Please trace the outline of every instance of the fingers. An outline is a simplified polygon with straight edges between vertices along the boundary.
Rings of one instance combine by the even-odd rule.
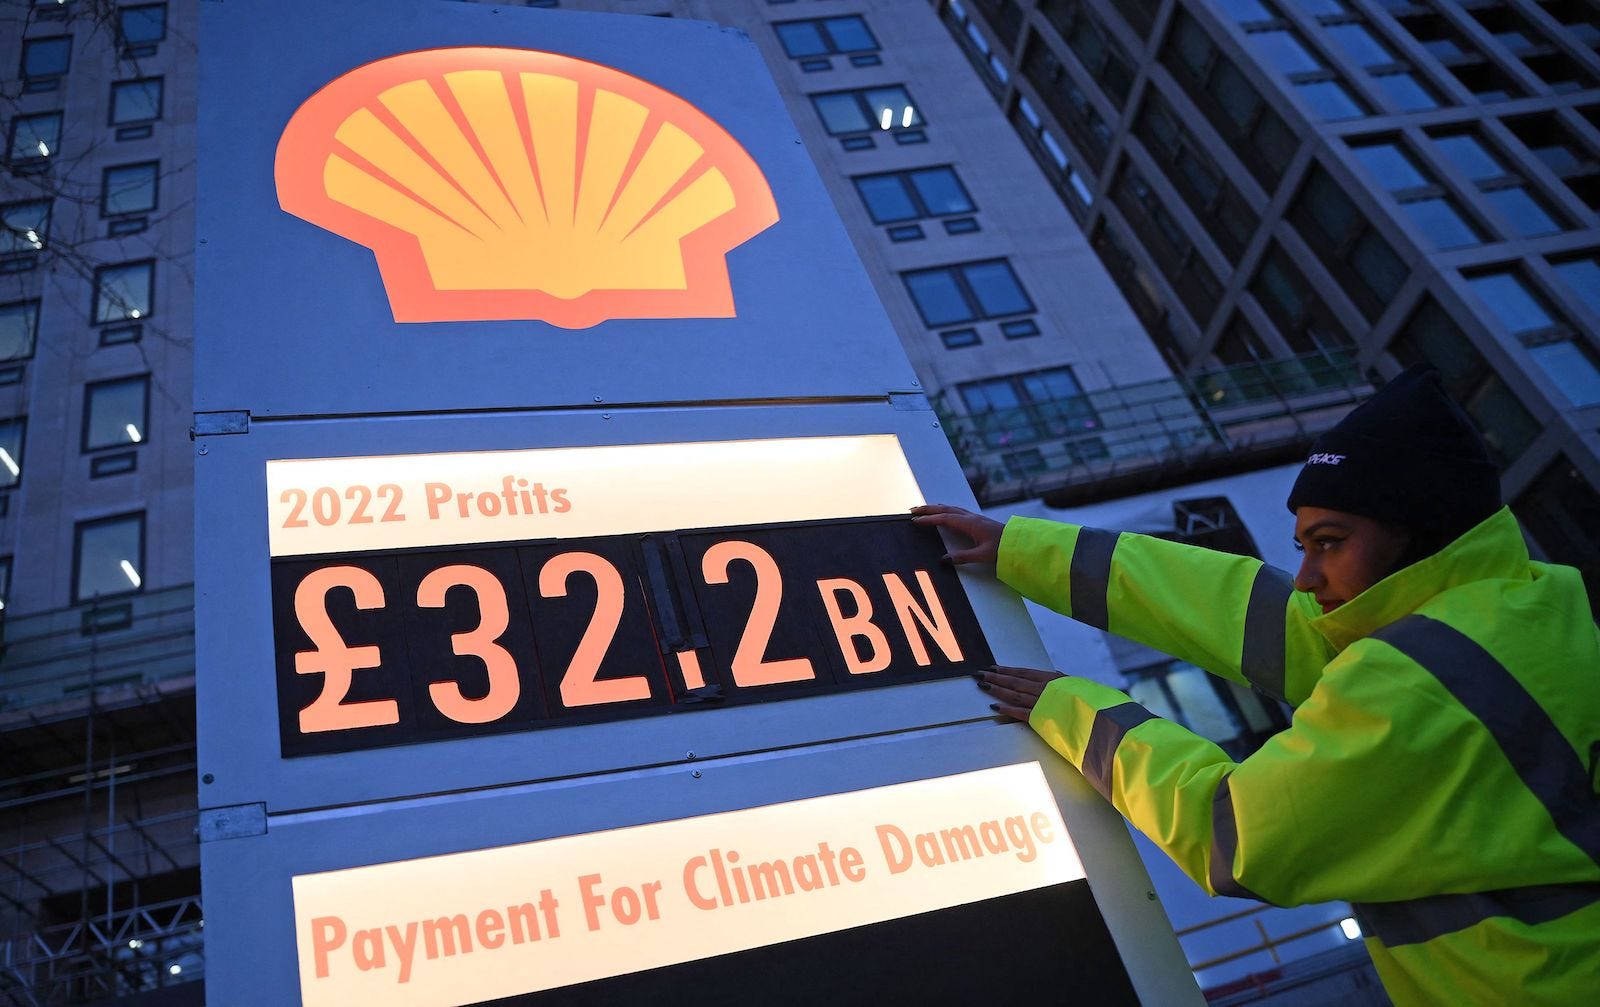
[[[1065,676],[1057,671],[997,666],[975,674],[978,686],[995,700],[990,708],[1003,715],[1021,721],[1027,721],[1048,683]]]

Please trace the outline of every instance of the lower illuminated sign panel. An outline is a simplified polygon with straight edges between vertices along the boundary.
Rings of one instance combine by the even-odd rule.
[[[940,559],[945,549],[937,533],[899,517],[523,543],[274,559],[272,569],[281,750],[284,756],[334,752],[888,685],[956,675],[993,661],[957,576]]]
[[[1128,1002],[1127,980],[1087,892],[1083,869],[1038,764],[1030,763],[763,807],[579,836],[295,877],[293,886],[301,992],[306,1006],[364,1003],[445,1007],[494,1001],[521,1002],[524,995],[590,983],[597,1001],[650,988],[649,970],[668,983],[698,974],[748,975],[748,1002],[794,1001],[775,985],[782,978],[747,966],[772,961],[809,961],[827,935],[866,927],[893,943],[909,922],[936,925],[943,911],[1012,900],[1019,913],[1044,904],[1023,896],[1043,892],[1080,902],[1064,918],[1093,921],[1092,934],[1042,934],[991,927],[965,935],[976,947],[998,935],[1007,943],[1039,940],[1052,960],[1098,955],[1101,977],[1078,981],[1112,993],[1093,1002]],[[959,946],[922,946],[915,952],[929,962],[955,963],[984,983],[1007,983],[1009,967],[973,958]],[[895,950],[852,941],[857,961],[833,961],[833,970],[858,971],[857,992],[873,984],[874,957]],[[719,955],[707,968],[672,971]],[[761,950],[786,942],[781,954],[765,957]],[[817,977],[794,979],[817,989]]]

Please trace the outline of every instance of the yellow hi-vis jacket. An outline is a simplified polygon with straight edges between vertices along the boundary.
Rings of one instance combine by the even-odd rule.
[[[1032,714],[1030,725],[1190,876],[1214,894],[1256,898],[1280,906],[1335,900],[1353,902],[1379,975],[1396,1004],[1600,1005],[1600,801],[1595,791],[1600,752],[1600,638],[1576,570],[1530,561],[1514,517],[1504,508],[1436,554],[1402,569],[1326,615],[1286,574],[1251,559],[1145,537],[1016,517],[1006,525],[999,551],[998,576],[1021,593],[1080,621],[1140,642],[1237,682],[1252,684],[1295,707],[1292,724],[1239,764],[1207,740],[1142,708],[1122,691],[1070,676],[1050,683]]]

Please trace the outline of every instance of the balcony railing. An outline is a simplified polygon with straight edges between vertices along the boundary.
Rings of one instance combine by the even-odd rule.
[[[145,686],[194,675],[194,593],[192,584],[0,620],[0,717],[11,711],[64,700],[119,687]]]
[[[1206,470],[1303,445],[1371,393],[1350,352],[1339,350],[1203,371],[1193,375],[1097,390],[1066,398],[979,413],[964,412],[950,389],[934,399],[942,424],[980,500],[986,506],[1050,493],[1069,486],[1108,485],[1140,476],[1156,477],[1165,472],[1204,477]]]

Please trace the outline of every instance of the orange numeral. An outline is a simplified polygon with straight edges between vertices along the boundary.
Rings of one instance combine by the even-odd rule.
[[[418,588],[417,602],[420,607],[443,608],[449,587],[468,586],[475,594],[480,612],[480,624],[470,631],[451,635],[453,651],[456,655],[477,657],[483,662],[488,673],[489,689],[485,696],[474,700],[464,696],[457,681],[434,682],[429,685],[429,694],[437,708],[446,716],[460,723],[478,724],[491,722],[511,712],[520,695],[520,679],[514,657],[496,642],[509,626],[509,611],[504,587],[494,575],[479,566],[453,565],[434,570],[424,578]]]
[[[615,566],[599,555],[585,552],[558,554],[546,563],[539,575],[539,591],[544,598],[566,597],[569,578],[579,572],[592,576],[597,588],[596,609],[560,684],[561,701],[567,708],[646,699],[651,695],[647,677],[637,676],[601,681],[595,680],[602,662],[620,624],[624,607],[624,584]]]
[[[708,585],[729,583],[728,567],[735,560],[746,562],[755,570],[757,582],[752,610],[732,661],[732,674],[738,686],[754,686],[815,679],[815,670],[810,660],[804,657],[773,661],[765,661],[765,652],[775,625],[782,597],[782,579],[775,560],[764,550],[751,542],[731,540],[714,544],[702,557],[702,573]]]

